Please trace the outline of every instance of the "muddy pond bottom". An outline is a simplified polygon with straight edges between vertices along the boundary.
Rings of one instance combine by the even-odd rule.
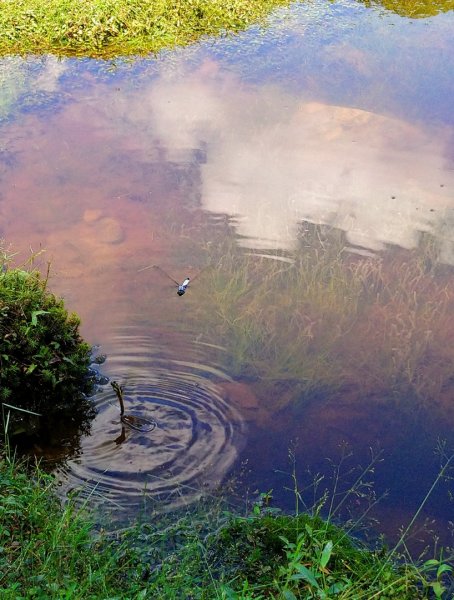
[[[163,356],[163,352],[148,335],[137,335],[137,330],[133,327],[116,336],[105,369],[111,380],[117,380],[124,388],[125,414],[149,420],[156,425],[148,431],[139,431],[122,422],[117,396],[110,383],[102,386],[94,398],[97,414],[92,424],[90,435],[82,438],[77,456],[69,459],[58,471],[61,491],[66,495],[72,493],[92,506],[136,512],[149,504],[159,503],[159,510],[167,510],[191,502],[218,485],[234,463],[243,444],[244,426],[240,415],[224,399],[218,384],[227,378],[214,367]]]

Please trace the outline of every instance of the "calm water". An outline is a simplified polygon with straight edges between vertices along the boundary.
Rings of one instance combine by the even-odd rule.
[[[159,264],[178,280],[198,274],[223,239],[235,237],[236,244],[258,252],[293,252],[300,222],[326,224],[342,231],[349,247],[364,254],[418,247],[423,232],[436,236],[440,262],[448,267],[454,265],[454,57],[454,13],[415,21],[350,2],[314,2],[275,15],[266,30],[255,28],[235,38],[207,42],[150,59],[110,61],[4,58],[0,63],[0,234],[26,257],[29,247],[47,249],[43,262],[52,261],[51,286],[82,319],[82,335],[108,356],[101,373],[125,384],[127,409],[156,419],[157,429],[149,435],[129,430],[122,436],[115,394],[107,384],[93,397],[99,411],[90,435],[75,448],[64,448],[69,460],[58,466],[63,490],[83,488],[83,494],[126,511],[143,504],[144,492],[167,507],[197,498],[247,461],[247,483],[263,492],[272,488],[280,505],[291,506],[288,452],[293,447],[303,485],[306,470],[326,472],[327,458],[337,460],[344,441],[353,452],[352,465],[367,463],[370,447],[383,449],[383,461],[375,472],[377,494],[388,489],[390,494],[377,511],[382,531],[392,534],[410,519],[440,469],[435,449],[439,436],[454,448],[452,408],[441,417],[412,419],[389,404],[384,407],[339,396],[325,405],[322,397],[302,408],[273,411],[273,391],[235,376],[224,357],[227,340],[202,338],[186,296],[179,298],[171,281],[153,269],[138,272],[147,265]],[[440,482],[423,515],[437,520],[434,527],[449,542],[448,523],[451,519],[450,482]]]

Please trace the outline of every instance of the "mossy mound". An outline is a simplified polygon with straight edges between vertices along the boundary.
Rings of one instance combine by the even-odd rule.
[[[397,565],[394,560],[386,560],[386,553],[375,552],[361,545],[340,528],[318,517],[305,514],[296,516],[264,514],[245,518],[235,518],[210,538],[207,550],[207,559],[213,574],[236,587],[236,581],[241,589],[261,590],[262,598],[275,597],[292,599],[303,598],[367,598],[378,597],[402,600],[414,600],[425,597],[417,583],[417,571],[407,564]]]
[[[89,390],[87,372],[90,361],[90,346],[82,340],[79,334],[79,318],[65,309],[63,300],[57,298],[47,290],[46,282],[38,272],[13,269],[0,274],[0,403],[10,405],[9,432],[13,433],[30,415],[23,411],[30,411],[42,415],[41,421],[68,413],[72,415],[85,410],[85,395]]]

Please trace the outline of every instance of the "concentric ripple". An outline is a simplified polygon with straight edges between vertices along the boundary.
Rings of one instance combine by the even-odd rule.
[[[60,475],[63,491],[76,490],[81,498],[88,498],[90,503],[100,500],[106,505],[126,509],[141,506],[146,498],[159,502],[163,509],[190,502],[218,484],[235,461],[244,438],[244,425],[239,413],[223,399],[218,383],[227,379],[219,369],[202,364],[200,353],[207,349],[178,343],[179,355],[196,354],[196,362],[188,362],[165,356],[169,352],[157,347],[152,336],[137,335],[134,326],[127,333],[123,332],[114,339],[114,353],[109,353],[103,372],[124,386],[125,415],[133,415],[155,421],[156,426],[153,431],[145,433],[132,429],[121,422],[117,397],[111,385],[105,385],[95,398],[98,411],[89,436],[82,439],[80,456],[68,461]]]

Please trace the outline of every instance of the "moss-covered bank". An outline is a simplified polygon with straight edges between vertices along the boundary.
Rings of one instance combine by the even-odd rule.
[[[71,436],[86,431],[94,414],[94,408],[88,397],[94,385],[89,370],[91,359],[91,348],[79,335],[80,318],[75,314],[67,311],[63,301],[48,290],[47,284],[49,269],[44,277],[35,267],[33,254],[21,267],[12,268],[12,255],[0,239],[0,438],[16,442],[18,436],[24,437],[32,444],[44,436],[49,440],[54,430],[72,432]]]
[[[191,43],[203,36],[219,34],[226,31],[236,32],[262,19],[275,7],[288,4],[289,0],[191,0],[135,0],[129,3],[122,0],[82,0],[75,2],[68,0],[5,0],[1,3],[0,18],[0,54],[52,53],[67,56],[77,55],[106,57],[116,55],[153,53],[165,48]]]

